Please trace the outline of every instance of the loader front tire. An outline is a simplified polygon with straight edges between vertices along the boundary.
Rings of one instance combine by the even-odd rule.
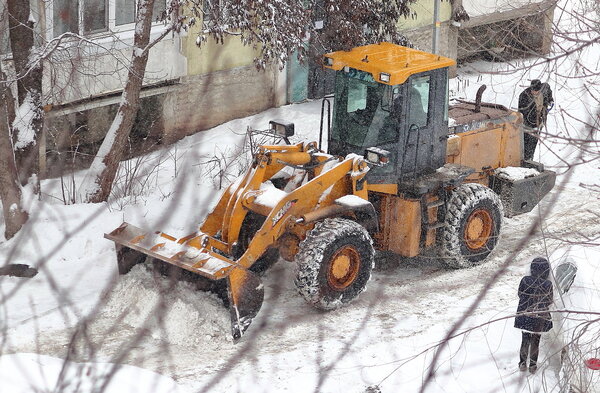
[[[491,189],[480,184],[468,183],[455,188],[447,204],[444,225],[441,230],[441,253],[442,261],[450,268],[465,268],[474,266],[483,262],[496,246],[500,235],[503,213],[501,200]]]
[[[331,218],[317,223],[300,245],[296,258],[296,271],[295,284],[299,292],[308,303],[319,309],[327,310],[339,308],[357,298],[360,293],[364,291],[369,280],[374,266],[374,251],[371,238],[366,229],[356,222],[340,218]]]

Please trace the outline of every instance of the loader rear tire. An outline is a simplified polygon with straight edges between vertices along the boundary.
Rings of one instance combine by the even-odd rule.
[[[327,310],[339,308],[357,298],[360,293],[364,291],[369,280],[374,266],[374,251],[371,238],[366,229],[354,221],[338,218],[333,218],[318,222],[308,234],[305,240],[300,243],[299,250],[295,258],[296,264],[295,286],[308,303],[319,309]]]
[[[444,225],[441,231],[441,251],[442,261],[450,268],[465,268],[474,266],[483,262],[492,251],[497,244],[501,230],[503,211],[501,200],[491,189],[480,184],[468,183],[455,188],[447,204]]]

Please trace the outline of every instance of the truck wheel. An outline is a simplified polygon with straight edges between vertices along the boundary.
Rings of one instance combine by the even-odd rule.
[[[234,258],[237,259],[241,257],[247,249],[252,239],[256,233],[262,226],[265,220],[265,217],[252,212],[249,212],[246,216],[243,221],[238,239],[239,246],[238,251],[234,253]],[[268,248],[260,258],[256,260],[249,270],[255,273],[262,274],[277,262],[279,257],[278,249],[274,248]]]
[[[374,265],[374,251],[371,238],[366,229],[354,221],[338,218],[333,218],[318,222],[299,246],[299,251],[295,257],[296,265],[296,273],[295,284],[299,292],[307,302],[317,308],[326,310],[338,308],[354,300],[365,289]]]
[[[482,262],[492,252],[498,241],[501,229],[503,213],[502,203],[497,195],[490,188],[474,183],[468,183],[460,186],[454,190],[446,207],[446,215],[441,235],[441,252],[444,264],[453,268],[462,268],[474,266]]]

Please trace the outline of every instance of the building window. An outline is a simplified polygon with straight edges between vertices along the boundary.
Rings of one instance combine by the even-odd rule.
[[[136,11],[138,0],[54,0],[51,2],[52,12],[52,16],[53,34],[55,37],[67,32],[85,35],[103,32],[112,31],[116,32],[126,30],[132,30],[134,26]],[[169,0],[155,0],[153,8],[153,14],[152,19],[154,23],[161,20],[166,9],[166,2]]]
[[[155,0],[153,7],[153,21],[158,21],[162,20],[163,16],[164,11],[165,13],[166,8],[166,4],[164,0]]]
[[[106,31],[108,28],[108,13],[107,0],[85,0],[83,3],[83,28],[84,34]]]
[[[79,33],[79,6],[78,1],[66,0],[54,0],[52,4],[53,8],[53,15],[54,37],[67,32]]]
[[[135,19],[135,13],[136,9],[134,0],[115,0],[115,25],[120,26],[127,24],[134,23]]]

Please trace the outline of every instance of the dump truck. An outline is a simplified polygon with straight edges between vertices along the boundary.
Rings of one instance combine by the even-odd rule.
[[[335,71],[335,94],[323,101],[319,141],[265,145],[259,147],[247,172],[224,191],[213,210],[195,233],[179,238],[159,232],[149,232],[126,222],[104,237],[115,241],[119,273],[126,274],[136,263],[151,262],[156,266],[168,266],[209,283],[223,292],[231,317],[231,329],[234,339],[241,338],[262,305],[264,294],[260,273],[276,260],[295,261],[295,286],[308,303],[320,309],[334,309],[351,303],[366,287],[374,267],[375,255],[395,255],[400,261],[425,255],[438,258],[451,268],[465,268],[483,263],[498,243],[504,215],[510,217],[531,211],[554,186],[556,174],[537,162],[523,160],[523,132],[521,115],[501,105],[481,101],[481,88],[474,101],[460,100],[449,102],[448,71],[456,63],[449,58],[389,43],[380,43],[324,55],[324,66]],[[286,139],[294,134],[294,123],[274,119],[270,124],[272,132]],[[527,174],[514,176],[515,171]]]

